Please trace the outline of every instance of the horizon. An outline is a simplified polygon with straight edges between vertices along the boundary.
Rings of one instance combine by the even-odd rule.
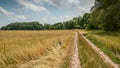
[[[75,17],[81,16],[85,13],[90,12],[91,7],[94,5],[94,0],[60,0],[62,1],[54,0],[9,0],[11,1],[5,0],[0,0],[0,27],[4,26],[13,22],[28,22],[37,21],[42,24],[46,23],[51,24],[58,23],[56,22],[61,22],[65,21],[70,20]]]

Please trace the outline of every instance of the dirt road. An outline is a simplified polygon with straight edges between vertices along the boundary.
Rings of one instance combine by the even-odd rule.
[[[79,57],[78,52],[78,34],[79,33],[75,32],[74,42],[74,46],[73,53],[71,60],[71,68],[81,68],[79,59],[78,55]]]

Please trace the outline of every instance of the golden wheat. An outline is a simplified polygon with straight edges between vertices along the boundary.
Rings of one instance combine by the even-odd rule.
[[[33,65],[33,68],[37,68],[35,67],[38,62],[40,64],[36,66],[42,66],[40,67],[46,66],[46,67],[43,68],[47,68],[48,65],[48,67],[48,68],[52,67],[53,68],[53,65],[54,67],[54,68],[59,68],[57,67],[56,66],[61,66],[60,65],[58,65],[62,63],[62,59],[64,55],[65,57],[65,51],[68,49],[65,49],[66,45],[66,42],[64,41],[67,41],[69,37],[73,35],[72,31],[68,31],[62,30],[64,31],[0,31],[0,67],[5,68],[9,68],[18,67],[22,66],[22,67],[26,68],[27,65],[30,68],[28,64]],[[35,66],[33,62],[37,63],[35,64]],[[47,65],[44,64],[47,63],[49,64]],[[54,65],[55,62],[56,65],[55,67]],[[57,64],[55,61],[58,61]],[[54,59],[54,62],[52,60]]]

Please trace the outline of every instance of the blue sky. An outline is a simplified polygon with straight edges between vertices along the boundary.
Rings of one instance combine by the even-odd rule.
[[[82,16],[85,13],[90,11],[90,9],[94,4],[94,0],[0,0],[0,26],[3,26],[8,24],[12,22],[18,22],[27,21],[25,22],[32,21],[38,21],[43,24],[44,23],[50,23],[52,24],[58,22],[66,21],[72,19],[74,17]]]

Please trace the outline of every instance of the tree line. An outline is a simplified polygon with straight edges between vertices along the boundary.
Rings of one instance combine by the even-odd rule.
[[[54,24],[40,24],[40,23],[36,21],[32,22],[19,22],[11,23],[5,26],[1,27],[1,30],[57,30],[68,29],[72,29],[83,28],[78,24],[80,23],[76,21],[80,19],[76,18],[75,18],[72,20],[63,22],[59,22]]]
[[[77,17],[76,17],[71,20],[62,22],[60,22],[53,24],[40,24],[40,23],[36,21],[37,22],[18,22],[12,23],[2,27],[1,30],[58,30],[62,29],[60,30],[65,29],[101,29],[107,31],[117,31],[119,30],[120,32],[120,0],[95,0],[95,5],[91,8],[91,12],[89,13],[85,13],[82,18],[81,16]]]
[[[17,22],[11,23],[5,26],[1,27],[1,30],[55,30],[70,29],[84,29],[88,27],[87,22],[88,24],[87,20],[89,17],[89,13],[86,13],[83,17],[83,19],[81,16],[73,18],[73,19],[68,21],[60,22],[53,24],[40,24],[40,23],[36,21],[32,22]]]

